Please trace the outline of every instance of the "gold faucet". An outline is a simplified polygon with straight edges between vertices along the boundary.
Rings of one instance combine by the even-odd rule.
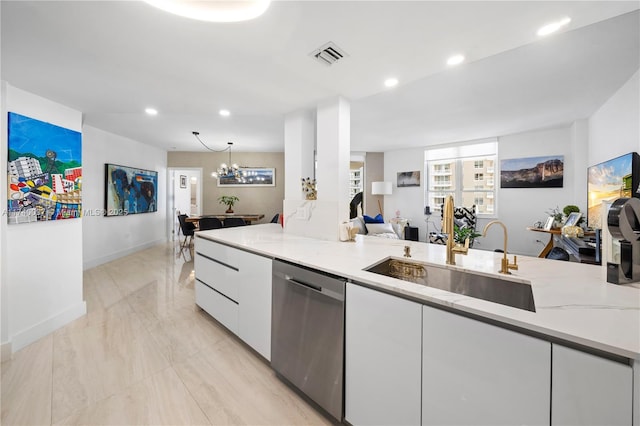
[[[494,224],[498,224],[503,227],[504,237],[504,247],[503,251],[504,255],[501,261],[501,268],[498,273],[507,274],[511,274],[510,269],[518,270],[517,258],[514,254],[513,264],[510,263],[507,257],[507,243],[508,239],[507,230],[506,226],[502,222],[495,220],[486,224],[483,231],[482,236],[486,238],[487,229]]]
[[[464,246],[461,246],[455,243],[454,228],[454,215],[453,198],[450,194],[445,201],[444,205],[443,214],[442,233],[447,234],[446,251],[446,263],[450,265],[455,265],[455,254],[467,255],[469,247],[469,238],[466,238]]]

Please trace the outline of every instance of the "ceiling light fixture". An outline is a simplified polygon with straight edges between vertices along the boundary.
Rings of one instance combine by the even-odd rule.
[[[231,149],[234,142],[227,142],[227,148],[220,150],[215,150],[207,146],[199,137],[199,132],[193,131],[192,133],[201,144],[208,150],[214,152],[222,152],[229,151],[229,164],[225,163],[222,163],[215,172],[212,172],[211,176],[218,179],[223,178],[236,178],[240,177],[240,167],[236,164],[231,162]]]
[[[389,88],[394,87],[399,83],[398,79],[394,78],[389,78],[384,81],[384,85]]]
[[[145,0],[145,2],[157,8],[173,14],[192,19],[211,22],[237,22],[249,20],[256,18],[263,14],[269,6],[271,0],[217,0],[213,1],[191,0]]]
[[[219,115],[225,117],[231,116],[230,115],[230,111],[225,109],[221,109],[219,112]]]
[[[537,36],[544,36],[548,35],[557,31],[564,26],[565,26],[572,21],[569,17],[562,18],[562,20],[550,23],[540,28],[537,32]]]
[[[447,66],[448,65],[452,66],[461,64],[463,61],[464,63],[465,57],[459,53],[448,58],[447,62]]]
[[[146,114],[154,116],[158,114],[158,111],[156,109],[152,108],[146,108],[145,111]]]

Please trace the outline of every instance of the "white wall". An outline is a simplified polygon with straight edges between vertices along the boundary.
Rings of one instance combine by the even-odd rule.
[[[508,228],[509,239],[508,252],[536,256],[545,245],[535,240],[547,241],[547,235],[527,231],[526,227],[546,218],[546,211],[557,206],[561,209],[568,204],[574,204],[586,210],[586,188],[582,198],[574,185],[574,178],[578,170],[586,169],[586,165],[580,155],[575,155],[572,151],[572,146],[581,142],[574,142],[574,138],[582,138],[582,145],[586,146],[586,134],[574,125],[560,128],[535,131],[499,137],[498,160],[503,159],[552,155],[564,155],[565,164],[563,188],[536,189],[498,189],[497,210],[497,218],[479,219],[476,230],[480,233],[488,221],[495,219],[501,220]],[[394,182],[393,194],[385,197],[384,218],[393,218],[396,210],[400,210],[401,216],[409,219],[410,224],[419,228],[420,241],[426,241],[427,227],[423,213],[426,178],[424,174],[424,148],[411,149],[385,152],[384,162],[385,180]],[[475,239],[474,248],[489,250],[503,247],[502,232],[492,228],[486,237]],[[396,188],[397,172],[421,170],[421,186]],[[440,214],[434,214],[431,219],[440,230]],[[435,230],[431,224],[429,231]]]
[[[638,71],[606,102],[589,118],[588,165],[593,165],[630,152],[640,152],[640,71]]]
[[[85,269],[101,264],[167,240],[166,225],[166,209],[167,151],[88,126],[84,126],[83,143],[83,205],[82,236]],[[109,163],[150,170],[158,171],[157,206],[156,212],[124,216],[104,217],[101,212],[104,208],[105,180],[104,171],[105,163]]]
[[[1,233],[6,244],[1,260],[2,266],[2,311],[7,323],[2,326],[2,343],[9,344],[14,352],[87,312],[82,290],[82,219],[74,219],[13,225],[8,226],[5,214],[0,222]],[[43,98],[7,85],[3,95],[7,97],[2,112],[4,118],[9,111],[80,132],[82,123],[81,113]],[[7,154],[6,121],[3,120],[1,152]],[[3,156],[1,176],[7,176],[7,160]],[[6,187],[1,196],[6,201]]]
[[[586,170],[585,159],[579,154],[575,154],[572,149],[574,136],[585,137],[584,133],[574,131],[574,125],[567,127],[529,132],[499,138],[499,159],[560,155],[564,155],[564,186],[560,188],[548,188],[544,189],[534,188],[498,189],[498,219],[504,222],[507,227],[509,235],[509,252],[536,256],[548,241],[549,237],[545,234],[527,231],[526,227],[531,226],[537,221],[545,221],[548,210],[557,207],[562,208],[569,204],[577,205],[581,211],[586,212],[587,195],[585,190],[578,194],[575,188],[576,184],[575,179],[578,170]],[[492,250],[502,246],[488,240],[486,243],[480,239],[482,248]],[[491,229],[491,240],[495,241],[496,234],[502,239],[501,232]],[[581,144],[586,147],[586,140]]]

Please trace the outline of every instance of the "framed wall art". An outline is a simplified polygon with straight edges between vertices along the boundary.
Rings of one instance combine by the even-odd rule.
[[[258,187],[275,186],[275,168],[243,167],[239,169],[239,174],[237,177],[233,175],[225,176],[218,176],[218,187],[227,186],[245,186]]]
[[[420,171],[411,171],[407,172],[397,172],[397,187],[411,187],[420,186]]]
[[[81,195],[82,177],[82,133],[18,114],[9,111],[8,116],[8,205],[7,211],[8,223],[13,224],[79,218],[82,214],[82,199]]]
[[[560,155],[555,156],[531,157],[501,160],[500,175],[501,188],[559,188],[563,187],[563,178],[564,156]]]
[[[159,172],[112,164],[105,164],[105,216],[123,216],[132,214],[157,212],[157,195],[158,173]]]

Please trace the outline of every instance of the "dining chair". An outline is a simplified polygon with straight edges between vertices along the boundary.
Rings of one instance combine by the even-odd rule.
[[[230,227],[245,226],[246,222],[241,218],[238,218],[233,217],[229,218],[225,218],[224,221],[224,227],[226,228]]]
[[[179,214],[178,217],[179,222],[182,233],[185,237],[181,247],[185,249],[187,238],[190,238],[190,245],[193,240],[194,233],[196,229],[194,224],[186,221],[187,215],[185,214]]]
[[[204,217],[199,220],[199,230],[203,230],[218,229],[223,227],[223,223],[218,218],[212,217]]]

